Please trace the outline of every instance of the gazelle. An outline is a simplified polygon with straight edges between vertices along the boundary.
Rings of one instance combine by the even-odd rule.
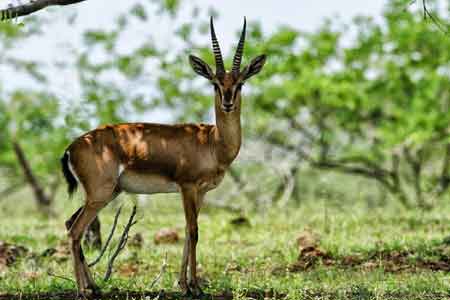
[[[121,192],[149,194],[158,193],[181,192],[186,224],[186,234],[179,280],[179,285],[185,294],[200,295],[202,292],[198,284],[196,273],[196,247],[198,239],[198,230],[197,219],[205,194],[219,185],[227,169],[239,153],[241,142],[241,89],[246,80],[261,71],[266,59],[265,54],[255,58],[241,71],[240,67],[244,47],[246,27],[245,21],[233,62],[232,71],[226,71],[211,17],[210,24],[212,43],[216,66],[216,74],[212,71],[211,67],[198,57],[190,55],[189,60],[194,71],[209,80],[215,90],[215,125],[197,124],[186,124],[168,125],[148,123],[129,123],[103,126],[84,134],[72,142],[62,158],[62,169],[68,185],[69,194],[73,193],[79,182],[85,189],[85,205],[76,212],[66,223],[69,233],[74,264],[74,271],[79,291],[84,294],[98,291],[83,255],[80,241],[86,228],[94,219],[100,210],[104,207]],[[189,265],[189,283],[186,277]]]

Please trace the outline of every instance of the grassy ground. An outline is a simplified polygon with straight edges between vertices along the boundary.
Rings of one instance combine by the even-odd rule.
[[[287,299],[436,299],[450,297],[450,249],[445,238],[450,235],[449,206],[444,204],[431,211],[405,210],[398,207],[368,207],[361,203],[342,205],[330,205],[324,200],[306,202],[298,208],[281,209],[275,208],[261,212],[247,212],[248,225],[236,225],[231,222],[238,214],[221,209],[206,207],[200,215],[200,239],[198,250],[200,276],[207,281],[206,292],[214,294],[231,291],[237,298],[246,298],[247,291],[270,292],[266,295],[278,294]],[[70,201],[62,196],[54,209],[60,212],[55,218],[46,218],[37,213],[32,205],[27,205],[31,200],[24,194],[0,202],[0,241],[23,246],[30,250],[27,255],[6,267],[0,268],[0,293],[21,293],[49,292],[75,289],[74,282],[48,275],[47,272],[72,279],[70,257],[64,252],[66,237],[63,223],[81,203],[80,196]],[[93,268],[93,274],[104,291],[124,290],[147,291],[155,277],[159,272],[166,253],[168,266],[161,279],[152,289],[173,291],[179,270],[184,234],[184,219],[179,199],[175,196],[159,197],[139,204],[138,224],[132,228],[131,236],[139,232],[144,239],[141,247],[127,247],[117,260],[112,278],[107,284],[100,281],[106,269],[105,260]],[[182,239],[178,243],[156,245],[153,240],[154,234],[162,228],[175,228]],[[109,231],[117,205],[105,208],[101,213],[104,239]],[[133,204],[126,196],[115,201],[125,203],[119,227],[121,231]],[[315,237],[319,245],[307,245],[301,256],[297,240],[298,236]],[[41,255],[49,248],[58,248],[58,253],[48,257]],[[94,250],[88,250],[86,254],[88,261],[94,260],[98,252]]]

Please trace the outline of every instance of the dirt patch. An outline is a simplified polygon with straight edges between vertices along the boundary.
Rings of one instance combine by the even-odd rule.
[[[386,272],[392,273],[405,271],[410,272],[415,272],[419,270],[441,271],[450,272],[450,238],[443,239],[442,243],[424,251],[413,250],[400,250],[382,249],[382,245],[370,252],[362,254],[341,256],[336,256],[329,253],[320,247],[320,235],[309,229],[304,229],[297,237],[296,242],[299,253],[297,260],[293,263],[287,266],[282,266],[276,267],[271,271],[275,275],[281,275],[287,272],[303,272],[314,268],[317,266],[332,266],[342,268],[357,268],[364,271],[370,271],[374,269],[382,269]]]
[[[374,269],[382,268],[386,272],[392,273],[401,272],[415,272],[419,270],[441,271],[450,272],[450,258],[447,247],[438,247],[433,250],[430,256],[422,257],[416,252],[412,251],[381,250],[373,252],[367,255],[352,255],[335,257],[315,246],[301,249],[297,261],[287,267],[275,268],[274,273],[279,273],[285,270],[292,272],[299,272],[306,271],[318,266],[334,266],[344,268],[358,268],[366,271],[370,271]]]

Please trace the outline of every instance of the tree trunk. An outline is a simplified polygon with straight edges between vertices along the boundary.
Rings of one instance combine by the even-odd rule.
[[[44,190],[40,184],[38,180],[34,174],[27,159],[23,150],[19,143],[17,141],[13,141],[13,148],[19,163],[23,171],[26,182],[31,186],[34,196],[39,208],[46,209],[51,205],[51,199],[45,194]]]

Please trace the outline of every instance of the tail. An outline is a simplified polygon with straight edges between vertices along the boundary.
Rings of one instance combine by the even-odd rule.
[[[68,190],[69,196],[72,196],[76,189],[78,184],[77,180],[73,174],[72,173],[69,167],[69,155],[68,151],[66,151],[61,159],[62,171],[68,185]]]

